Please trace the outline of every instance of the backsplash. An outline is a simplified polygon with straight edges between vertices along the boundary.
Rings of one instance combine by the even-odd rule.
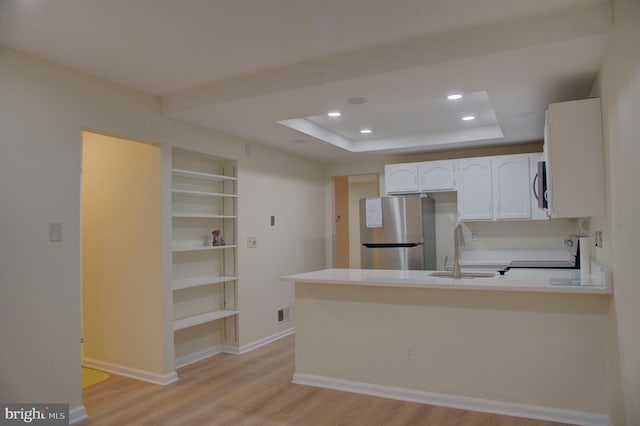
[[[555,220],[541,220],[469,222],[463,223],[463,228],[465,243],[464,250],[502,250],[525,249],[565,249],[564,239],[571,235],[576,233],[576,219],[557,219]],[[429,194],[435,200],[436,222],[436,259],[438,268],[443,268],[446,256],[451,264],[453,253],[453,230],[457,222],[457,204],[455,191]],[[472,233],[476,234],[478,239],[472,239]]]

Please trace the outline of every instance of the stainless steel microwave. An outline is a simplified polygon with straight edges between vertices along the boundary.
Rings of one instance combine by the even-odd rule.
[[[548,208],[548,199],[546,165],[546,161],[539,161],[537,164],[537,172],[533,181],[533,189],[534,195],[537,200],[539,208]]]

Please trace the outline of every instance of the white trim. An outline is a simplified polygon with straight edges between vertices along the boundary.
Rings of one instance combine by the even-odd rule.
[[[290,328],[242,346],[240,347],[232,345],[218,345],[212,346],[191,354],[175,359],[175,369],[178,369],[190,364],[221,353],[227,353],[237,355],[243,354],[276,341],[282,338],[295,333],[295,327]]]
[[[178,369],[193,363],[204,359],[218,354],[223,352],[221,345],[215,345],[204,349],[178,358],[174,360],[175,367],[173,368]]]
[[[88,418],[84,405],[80,405],[69,409],[69,417],[68,421],[70,425],[71,424],[79,422],[84,420]]]
[[[269,336],[259,339],[255,341],[239,347],[235,346],[225,345],[223,347],[223,351],[227,353],[238,354],[244,354],[258,348],[269,344],[287,336],[295,333],[295,326]]]
[[[82,365],[88,367],[131,378],[159,385],[167,385],[177,381],[178,379],[175,371],[164,375],[124,366],[88,358],[84,358],[82,361]]]
[[[577,411],[513,403],[429,392],[425,391],[351,381],[301,373],[294,373],[293,383],[364,394],[388,398],[434,405],[513,416],[587,426],[604,426],[610,424],[608,415]]]

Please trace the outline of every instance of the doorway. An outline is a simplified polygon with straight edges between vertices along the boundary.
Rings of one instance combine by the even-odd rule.
[[[81,260],[82,270],[81,299],[82,365],[106,372],[128,375],[137,371],[163,371],[162,323],[161,198],[161,154],[159,146],[91,132],[83,131],[82,154],[81,223]]]
[[[334,188],[334,268],[349,268],[356,269],[360,268],[360,225],[359,200],[363,198],[380,196],[379,174],[363,174],[347,176],[333,176]]]

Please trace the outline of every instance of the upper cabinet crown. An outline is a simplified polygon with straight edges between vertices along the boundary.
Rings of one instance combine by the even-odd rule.
[[[544,150],[546,165],[548,189],[547,194],[549,214],[551,218],[571,218],[593,216],[603,216],[605,212],[605,185],[600,98],[550,104],[548,109],[545,130],[545,143]]]

